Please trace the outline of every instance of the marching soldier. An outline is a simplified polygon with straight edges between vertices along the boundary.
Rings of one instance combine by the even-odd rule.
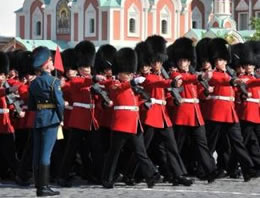
[[[233,88],[230,83],[231,77],[227,74],[226,70],[227,64],[230,60],[228,48],[227,49],[228,43],[224,39],[216,38],[210,41],[208,50],[211,64],[217,69],[213,73],[209,73],[209,84],[215,87],[213,92],[210,98],[209,112],[208,116],[209,122],[207,130],[208,145],[212,154],[215,151],[217,143],[219,142],[219,138],[223,135],[227,135],[229,137],[230,143],[237,158],[241,165],[245,183],[248,182],[255,173],[253,169],[254,164],[250,158],[246,149],[243,143],[243,138],[241,134],[241,131],[237,114],[235,111],[234,101],[235,101],[234,95],[235,93]]]
[[[54,196],[59,194],[59,192],[53,191],[49,186],[50,157],[53,148],[56,141],[58,128],[63,120],[64,102],[62,94],[59,80],[51,75],[51,73],[54,69],[53,62],[51,57],[51,53],[49,49],[45,47],[39,47],[33,50],[33,67],[41,73],[31,84],[29,90],[29,97],[28,106],[29,110],[36,111],[34,127],[33,132],[33,167],[36,191],[36,196]]]
[[[171,78],[181,78],[183,82],[183,91],[181,92],[182,102],[179,106],[176,107],[173,116],[173,121],[175,124],[175,131],[176,139],[179,151],[181,152],[187,136],[190,136],[195,148],[196,148],[197,152],[193,153],[198,155],[200,161],[208,177],[208,182],[210,183],[214,181],[215,173],[215,168],[216,170],[214,159],[208,148],[206,136],[205,125],[204,120],[201,113],[199,105],[198,94],[198,90],[199,78],[202,78],[202,74],[198,76],[190,73],[190,67],[194,67],[195,57],[195,50],[193,46],[193,40],[184,37],[176,40],[174,44],[173,43],[174,49],[171,58],[173,58],[179,70],[179,71],[172,74]],[[191,153],[192,151],[188,152]]]
[[[152,188],[154,186],[155,178],[154,179],[155,174],[152,163],[147,155],[143,140],[143,131],[139,116],[139,102],[138,98],[134,93],[130,86],[140,84],[146,79],[143,77],[138,77],[133,79],[133,76],[136,71],[137,67],[137,57],[135,51],[130,48],[123,48],[117,52],[115,58],[114,72],[118,74],[118,80],[112,80],[110,84],[107,84],[109,90],[110,96],[113,100],[114,104],[112,115],[111,130],[112,130],[111,139],[111,143],[105,163],[103,179],[103,186],[106,188],[113,188],[114,184],[113,178],[115,173],[120,152],[123,146],[129,141],[133,144],[134,148],[133,147],[137,159],[140,164],[141,169],[146,181],[148,188]]]

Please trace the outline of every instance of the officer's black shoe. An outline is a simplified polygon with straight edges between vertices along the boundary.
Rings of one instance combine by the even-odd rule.
[[[115,188],[114,187],[114,183],[113,182],[103,181],[102,184],[103,187],[109,189]]]
[[[215,177],[219,178],[222,178],[226,177],[226,173],[224,169],[218,169],[217,172],[217,176]]]
[[[61,193],[57,191],[53,191],[49,186],[41,186],[43,187],[38,187],[36,193],[37,196],[40,197],[51,196],[55,196],[60,194]]]
[[[183,176],[180,176],[173,178],[172,184],[173,186],[177,186],[181,184],[182,185],[186,186],[190,186],[194,183],[193,182],[192,180],[187,178]]]
[[[72,187],[72,182],[70,180],[66,179],[58,179],[57,182],[58,185],[62,187],[67,187],[68,188]]]

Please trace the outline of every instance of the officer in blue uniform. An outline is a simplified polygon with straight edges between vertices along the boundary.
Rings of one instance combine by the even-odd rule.
[[[60,192],[53,191],[48,185],[49,172],[50,166],[50,158],[57,136],[57,132],[59,126],[63,120],[64,102],[59,80],[51,75],[51,73],[54,69],[53,63],[50,50],[45,47],[37,47],[33,52],[33,66],[40,74],[31,84],[29,90],[29,101],[28,106],[30,110],[36,111],[35,121],[35,125],[33,131],[33,167],[36,191],[36,196],[51,196],[58,195]]]

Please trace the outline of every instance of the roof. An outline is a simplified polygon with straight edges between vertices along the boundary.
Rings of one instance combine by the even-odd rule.
[[[244,38],[247,38],[251,37],[255,34],[256,30],[242,30],[238,31],[240,35]]]
[[[27,50],[31,51],[35,48],[39,46],[43,46],[47,47],[51,50],[56,50],[57,46],[57,44],[60,48],[62,50],[66,49],[70,47],[67,42],[58,40],[30,40],[22,39],[19,37],[15,37],[16,42],[18,42],[26,48]]]
[[[100,0],[100,6],[103,7],[120,7],[121,1],[122,0]]]

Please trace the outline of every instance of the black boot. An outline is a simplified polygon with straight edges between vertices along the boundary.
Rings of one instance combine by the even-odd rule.
[[[36,194],[38,197],[51,196],[59,195],[61,193],[52,190],[48,185],[49,181],[49,166],[40,165],[42,166],[40,166],[39,175],[39,186],[37,186],[37,189]]]
[[[194,183],[193,182],[192,180],[187,178],[183,176],[177,176],[179,177],[175,177],[172,182],[173,187],[174,186],[177,186],[181,184],[182,185],[186,186],[190,186]]]

